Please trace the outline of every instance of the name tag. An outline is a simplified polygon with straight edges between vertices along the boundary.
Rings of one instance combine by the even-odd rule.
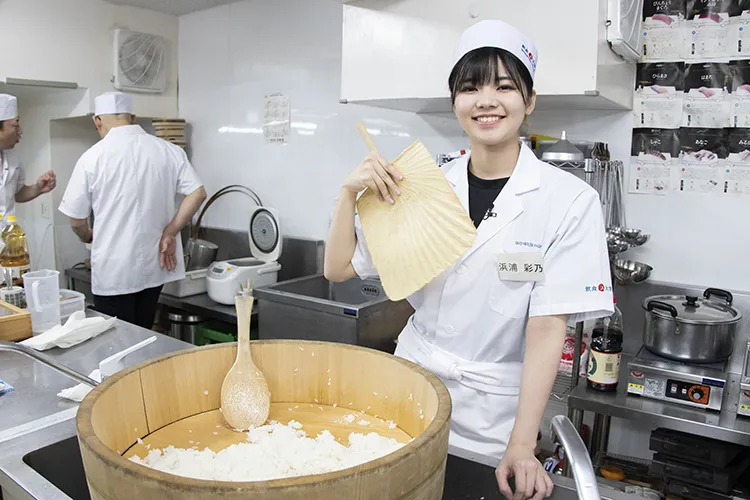
[[[541,252],[525,252],[523,253],[504,253],[496,254],[496,266],[498,273],[500,279],[506,281],[541,281],[544,276],[543,256]]]

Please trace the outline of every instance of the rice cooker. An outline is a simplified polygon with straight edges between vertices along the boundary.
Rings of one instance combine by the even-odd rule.
[[[281,266],[277,261],[282,251],[282,239],[279,212],[269,207],[256,207],[251,214],[249,226],[249,238],[251,253],[251,257],[211,263],[206,274],[207,292],[210,298],[216,302],[227,305],[234,305],[235,298],[239,293],[241,287],[246,288],[249,280],[252,289],[277,283],[277,276]]]

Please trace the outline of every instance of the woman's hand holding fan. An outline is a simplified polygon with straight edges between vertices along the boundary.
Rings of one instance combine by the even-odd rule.
[[[358,193],[367,188],[371,189],[378,197],[382,201],[384,200],[393,205],[395,197],[401,194],[397,184],[403,177],[396,167],[383,158],[377,151],[371,151],[365,159],[360,163],[356,169],[349,174],[344,183],[344,188],[349,190],[354,193]]]

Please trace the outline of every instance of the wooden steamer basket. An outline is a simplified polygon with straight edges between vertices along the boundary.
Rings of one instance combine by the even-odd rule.
[[[216,499],[291,500],[441,500],[447,455],[451,401],[448,391],[438,378],[413,363],[378,351],[344,344],[287,340],[268,340],[251,342],[253,361],[264,373],[271,391],[272,404],[295,405],[336,405],[394,422],[413,439],[395,452],[359,466],[324,474],[256,482],[226,482],[193,479],[166,473],[131,462],[122,456],[141,439],[176,422],[217,410],[220,406],[221,385],[236,356],[236,343],[221,344],[182,351],[149,361],[110,377],[89,393],[80,406],[77,417],[78,436],[89,489],[93,500],[212,500]],[[359,428],[351,431],[365,433],[373,429]],[[316,435],[305,426],[309,436]]]

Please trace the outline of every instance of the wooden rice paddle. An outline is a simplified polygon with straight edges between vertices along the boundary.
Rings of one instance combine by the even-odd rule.
[[[254,298],[248,295],[238,295],[235,299],[238,327],[238,345],[236,361],[227,374],[222,385],[221,396],[221,407],[223,416],[229,426],[238,431],[245,431],[252,427],[256,427],[264,424],[268,417],[270,409],[270,393],[268,385],[263,374],[253,363],[250,347],[250,329],[252,309]]]

